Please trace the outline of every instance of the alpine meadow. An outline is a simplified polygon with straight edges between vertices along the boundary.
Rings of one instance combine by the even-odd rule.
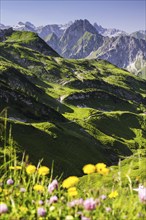
[[[5,220],[109,220],[146,220],[146,112],[146,35],[144,31],[134,32],[130,35],[121,30],[104,28],[96,23],[92,24],[87,20],[80,20],[63,25],[49,25],[36,27],[29,22],[21,22],[16,26],[12,27],[0,24],[0,219]]]

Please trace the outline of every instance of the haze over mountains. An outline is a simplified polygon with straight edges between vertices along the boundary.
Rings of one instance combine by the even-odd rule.
[[[143,78],[146,78],[146,31],[137,31],[131,34],[127,34],[126,32],[114,28],[110,29],[104,28],[96,23],[92,25],[89,21],[85,19],[86,20],[77,20],[64,25],[58,25],[56,24],[37,27],[29,22],[19,22],[17,25],[13,26],[13,30],[28,31],[37,32],[39,36],[46,41],[49,46],[50,46],[56,51],[64,58],[73,58],[77,59],[82,58],[89,58],[87,59],[97,58],[104,59],[116,65],[121,68],[124,68]],[[1,24],[0,29],[4,29],[9,27]]]

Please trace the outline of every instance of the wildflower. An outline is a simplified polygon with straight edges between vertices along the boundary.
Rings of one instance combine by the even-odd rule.
[[[96,169],[98,173],[104,175],[108,174],[109,170],[110,169],[106,168],[106,164],[102,163],[99,163],[95,165]]]
[[[27,175],[28,173],[29,175],[35,173],[36,169],[36,166],[32,165],[28,165],[26,168]]]
[[[13,185],[14,183],[15,182],[11,179],[8,179],[7,181],[7,185]]]
[[[83,216],[81,216],[81,220],[92,220],[90,218]]]
[[[83,199],[81,198],[79,199],[77,199],[70,202],[68,204],[69,207],[73,207],[77,205],[78,207],[78,205],[82,205],[83,203]]]
[[[139,198],[142,203],[146,203],[146,187],[142,186],[144,185],[139,185],[139,188],[133,189],[133,190],[138,192],[138,194]]]
[[[67,215],[69,216],[66,216],[65,220],[74,220],[74,217],[71,215]]]
[[[28,212],[28,208],[23,206],[19,206],[21,207],[19,208],[22,213],[25,214]]]
[[[78,193],[76,187],[72,187],[68,189],[68,195],[71,196],[76,196]]]
[[[116,198],[118,196],[118,192],[116,191],[114,191],[109,194],[109,198]]]
[[[49,211],[51,212],[55,210],[55,206],[50,206]]]
[[[63,188],[69,188],[75,185],[79,182],[79,178],[75,176],[72,176],[68,177],[68,178],[64,180],[62,184]]]
[[[4,203],[0,203],[0,214],[7,213],[8,212],[8,208],[6,204]]]
[[[49,204],[50,202],[50,204],[55,203],[58,201],[58,197],[57,196],[53,196],[51,197],[50,198]]]
[[[43,192],[44,191],[44,187],[41,185],[37,184],[32,188],[36,191],[38,191]]]
[[[38,207],[37,211],[37,215],[40,217],[42,217],[46,216],[46,210],[42,207]]]
[[[59,185],[57,180],[53,180],[52,183],[49,184],[48,188],[48,192],[51,193],[56,189],[58,189],[58,185]]]
[[[83,204],[85,209],[88,210],[92,210],[96,209],[96,203],[93,198],[88,198],[90,199],[86,199]]]
[[[38,174],[41,175],[45,176],[45,175],[49,174],[50,169],[48,167],[44,166],[40,167],[38,170]]]
[[[103,200],[104,200],[108,197],[106,195],[102,195],[99,197]]]
[[[21,189],[20,187],[20,192],[24,192],[22,193],[26,192],[26,189],[22,187]]]
[[[106,212],[111,212],[113,210],[109,207],[107,207],[105,208]]]
[[[20,166],[10,166],[9,169],[12,170],[21,170],[23,168]]]
[[[39,200],[38,203],[39,205],[43,205],[44,204],[43,200]]]
[[[83,167],[83,172],[86,174],[90,174],[95,172],[96,168],[93,164],[88,164]]]

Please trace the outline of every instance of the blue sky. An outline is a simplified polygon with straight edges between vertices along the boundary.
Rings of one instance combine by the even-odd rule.
[[[35,26],[58,23],[56,24],[62,24],[79,19],[88,19],[92,23],[96,22],[96,23],[108,28],[116,28],[124,30],[130,33],[137,30],[146,29],[146,25],[145,22],[146,18],[145,5],[146,5],[145,0],[83,0],[51,0],[5,0],[1,0],[0,15],[0,23],[8,25],[14,25],[21,21],[23,22],[28,21],[32,22]]]

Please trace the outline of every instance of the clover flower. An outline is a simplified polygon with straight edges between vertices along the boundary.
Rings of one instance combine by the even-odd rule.
[[[57,196],[53,196],[51,197],[50,198],[49,203],[52,204],[52,203],[56,203],[58,201],[58,197]]]
[[[11,179],[8,179],[7,181],[7,185],[13,185],[14,183],[15,182]]]
[[[138,194],[139,198],[142,203],[146,203],[146,187],[142,186],[144,185],[139,185],[139,188],[133,189],[133,190],[138,192]]]
[[[20,192],[24,193],[25,191],[26,193],[26,189],[22,187],[20,188]]]
[[[92,164],[88,164],[83,167],[83,172],[86,174],[90,174],[95,172],[96,171],[96,167]]]
[[[88,210],[92,210],[96,209],[96,203],[93,198],[89,198],[85,200],[83,204],[85,209]]]
[[[49,174],[50,170],[49,168],[45,166],[41,166],[38,170],[38,174],[41,175],[45,176],[45,175]]]
[[[48,188],[48,192],[51,193],[56,189],[58,189],[58,185],[59,185],[57,180],[56,179],[52,181],[53,182],[49,184]]]
[[[79,178],[75,176],[71,176],[69,177],[63,181],[62,186],[64,188],[69,188],[74,186],[79,182]]]
[[[71,207],[82,205],[83,205],[83,201],[84,201],[81,197],[80,199],[76,199],[71,201],[71,202],[68,203],[68,206]]]
[[[8,211],[8,206],[4,203],[0,203],[0,214],[7,213]]]
[[[111,207],[107,207],[105,208],[106,212],[111,212],[112,211]]]
[[[40,217],[42,217],[46,216],[46,212],[47,213],[45,209],[42,207],[38,207],[37,211],[37,215]]]

